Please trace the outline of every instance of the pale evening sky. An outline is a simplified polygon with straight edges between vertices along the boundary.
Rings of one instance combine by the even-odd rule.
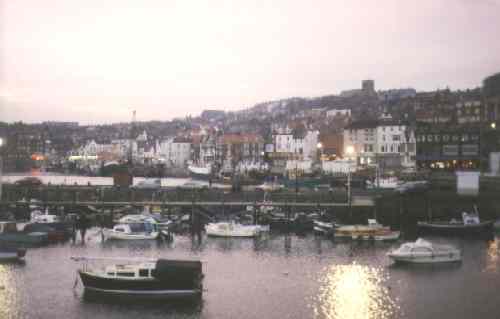
[[[447,87],[457,89],[478,87],[485,76],[500,71],[500,0],[429,0],[413,1],[391,0],[330,0],[326,1],[260,0],[251,1],[183,0],[91,0],[79,1],[57,0],[0,0],[0,121],[38,122],[48,120],[78,121],[82,123],[105,123],[131,120],[131,110],[137,109],[139,120],[166,120],[191,114],[196,115],[206,108],[237,110],[268,100],[297,96],[317,96],[337,93],[345,89],[358,88],[363,78],[375,79],[377,89],[412,87],[420,91]]]

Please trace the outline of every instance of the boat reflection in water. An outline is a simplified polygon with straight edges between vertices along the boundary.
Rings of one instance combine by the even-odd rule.
[[[389,290],[384,284],[386,280],[383,270],[379,268],[361,265],[354,263],[346,265],[334,265],[328,268],[325,275],[321,280],[321,288],[314,307],[314,318],[341,319],[374,319],[397,318],[397,306],[389,294]]]

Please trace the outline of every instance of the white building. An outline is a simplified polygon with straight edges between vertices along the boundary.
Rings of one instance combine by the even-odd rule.
[[[161,158],[165,161],[168,166],[177,167],[184,167],[189,159],[190,161],[191,151],[191,141],[188,139],[180,137],[170,138],[159,143],[157,152]]]
[[[336,160],[332,161],[322,161],[322,169],[324,173],[330,174],[334,174],[338,173],[345,174],[351,172],[355,172],[357,168],[357,165],[356,161],[350,160]]]
[[[391,119],[383,119],[385,120],[373,121],[355,122],[348,126],[344,130],[344,153],[346,157],[352,156],[361,165],[377,165],[388,168],[407,167],[415,167],[416,145],[414,131],[408,126]]]
[[[304,130],[296,129],[298,130],[293,130],[288,127],[277,129],[273,135],[273,140],[275,153],[280,153],[285,156],[298,159],[309,160],[316,159],[318,150],[317,148],[319,131]]]

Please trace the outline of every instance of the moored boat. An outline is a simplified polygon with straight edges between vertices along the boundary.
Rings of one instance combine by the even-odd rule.
[[[387,254],[388,257],[397,262],[408,263],[433,263],[454,262],[458,262],[462,260],[462,254],[460,250],[451,246],[441,245],[436,245],[419,238],[416,242],[406,243],[402,244],[399,248],[392,251]]]
[[[188,171],[189,171],[192,178],[204,180],[209,180],[212,174],[212,167],[208,164],[203,166],[192,164],[188,166]]]
[[[22,260],[25,256],[26,252],[26,248],[8,247],[0,247],[0,261],[17,261]]]
[[[205,226],[205,229],[208,236],[219,237],[254,237],[258,236],[261,231],[261,227],[258,225],[244,225],[232,222],[219,222],[217,223],[210,223]]]
[[[48,243],[48,235],[46,232],[30,231],[29,230],[23,231],[18,230],[16,222],[0,222],[0,243],[5,243],[18,245],[29,246],[39,246]]]
[[[203,277],[201,261],[179,260],[171,260],[159,259],[139,262],[127,261],[121,261],[117,264],[108,265],[101,269],[92,269],[85,264],[78,272],[86,293],[110,296],[156,299],[171,299],[200,297],[202,293],[202,283]],[[78,257],[73,257],[73,260],[87,262],[92,258]]]
[[[147,227],[145,223],[126,223],[122,224],[117,224],[111,229],[106,228],[102,229],[102,234],[105,240],[151,240],[158,239],[160,235],[159,230],[153,225],[151,225],[151,228]]]
[[[400,236],[400,232],[391,230],[390,227],[379,224],[373,219],[368,219],[368,225],[347,225],[341,226],[335,229],[334,236],[336,238],[344,238],[356,240],[371,240],[380,241],[397,240]]]
[[[432,232],[437,234],[446,235],[478,235],[490,232],[492,231],[494,220],[485,221],[481,222],[477,213],[470,213],[462,212],[462,222],[454,219],[448,222],[439,221],[423,222],[418,222],[417,226],[419,230],[424,231]]]

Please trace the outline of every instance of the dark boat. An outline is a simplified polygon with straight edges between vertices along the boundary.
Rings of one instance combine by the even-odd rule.
[[[493,229],[493,225],[494,221],[492,220],[481,222],[477,213],[473,213],[469,214],[464,212],[462,215],[462,221],[452,220],[448,222],[439,221],[423,222],[418,222],[417,225],[419,231],[428,232],[436,234],[447,235],[478,235],[491,233]]]
[[[0,245],[0,261],[18,261],[23,259],[26,253],[26,249],[24,248],[20,248],[9,246]]]
[[[169,260],[159,259],[156,261],[142,262],[137,264],[117,264],[106,266],[104,270],[96,271],[90,270],[86,267],[82,270],[78,271],[86,293],[88,293],[111,296],[135,297],[141,297],[149,299],[183,299],[200,297],[202,293],[202,283],[203,275],[201,261]]]

